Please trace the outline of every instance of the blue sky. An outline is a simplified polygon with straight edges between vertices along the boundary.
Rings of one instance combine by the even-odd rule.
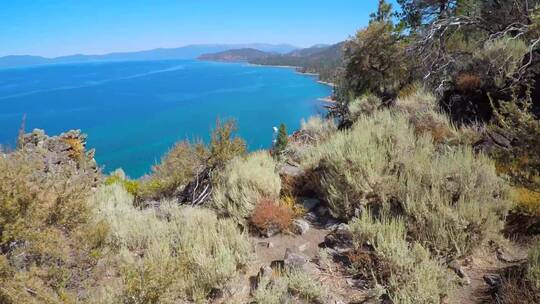
[[[370,13],[376,9],[378,0],[337,0],[331,1],[311,0],[111,0],[5,0],[0,5],[0,56],[30,54],[50,57],[80,53],[87,54],[102,54],[108,52],[142,50],[163,47],[176,47],[189,44],[206,43],[288,43],[303,47],[319,43],[333,43],[345,39],[367,24]]]

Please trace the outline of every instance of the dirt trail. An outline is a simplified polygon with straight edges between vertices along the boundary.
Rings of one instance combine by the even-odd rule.
[[[496,252],[477,251],[470,259],[470,264],[463,267],[463,268],[470,279],[470,284],[459,287],[457,291],[454,303],[466,304],[495,303],[494,299],[490,296],[490,287],[483,278],[487,276],[497,277],[506,268],[519,264],[520,260],[526,259],[526,249],[512,245],[508,248],[510,252],[506,256],[507,261],[502,261],[497,256]]]

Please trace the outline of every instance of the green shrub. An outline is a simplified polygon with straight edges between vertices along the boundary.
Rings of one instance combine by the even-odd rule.
[[[484,44],[483,48],[474,53],[472,60],[482,65],[482,69],[485,74],[496,87],[503,87],[508,79],[510,79],[521,65],[525,54],[529,51],[528,47],[524,41],[518,38],[508,37],[505,36],[494,40],[488,41]]]
[[[256,205],[263,198],[271,200],[278,201],[279,195],[281,188],[281,183],[279,175],[276,171],[276,163],[272,157],[265,151],[261,151],[250,154],[246,157],[237,157],[227,164],[222,173],[216,177],[211,206],[220,214],[229,217],[242,224],[245,224],[246,219],[250,216]]]
[[[139,185],[138,181],[132,180],[127,179],[122,169],[118,169],[105,179],[104,183],[105,185],[120,184],[125,188],[127,192],[134,196],[138,195],[139,189]]]
[[[285,124],[281,123],[279,127],[278,133],[276,139],[272,153],[279,160],[282,156],[287,147],[288,143],[288,137],[287,130]]]
[[[54,174],[47,174],[43,160],[43,155],[37,152],[31,153],[21,150],[0,156],[0,242],[2,266],[0,277],[0,299],[6,303],[55,303],[72,301],[75,296],[73,287],[82,283],[78,271],[85,267],[89,270],[93,269],[85,259],[88,240],[77,238],[78,232],[86,227],[90,214],[90,207],[86,201],[91,192],[95,176],[78,169],[75,164],[70,163],[57,165]]]
[[[355,36],[347,42],[344,48],[345,68],[344,82],[346,90],[355,96],[359,96],[367,93],[371,93],[384,99],[392,99],[396,96],[400,89],[407,81],[409,70],[409,62],[403,58],[406,58],[405,45],[400,38],[400,35],[390,20],[378,20],[371,23],[368,27],[357,32]]]
[[[219,120],[216,121],[216,128],[212,131],[211,140],[209,147],[210,155],[208,161],[210,167],[222,167],[229,161],[236,157],[246,153],[246,144],[244,140],[234,135],[237,130],[236,122],[233,120],[229,120],[222,124]]]
[[[430,134],[416,135],[405,114],[386,110],[373,115],[360,117],[352,129],[337,133],[332,138],[313,149],[305,159],[304,165],[314,170],[320,193],[328,204],[333,215],[347,221],[368,207],[375,211],[383,209],[393,210],[407,222],[408,234],[422,245],[441,253],[460,256],[469,252],[475,246],[479,246],[483,241],[497,236],[502,224],[501,220],[508,208],[507,187],[497,176],[493,162],[483,155],[475,155],[470,148],[461,147],[437,149]]]
[[[236,123],[232,120],[221,123],[218,119],[215,129],[212,131],[210,143],[207,145],[201,142],[191,143],[187,141],[178,142],[162,159],[160,163],[152,168],[152,173],[150,176],[143,178],[137,190],[137,197],[143,200],[156,200],[173,197],[180,193],[188,183],[194,180],[196,176],[204,172],[208,172],[216,169],[221,170],[225,164],[235,157],[245,154],[246,150],[246,143],[240,138],[235,136],[236,128]],[[203,179],[210,178],[209,176],[198,176]]]
[[[187,141],[182,141],[175,144],[175,146],[163,157],[158,165],[153,166],[150,178],[142,181],[140,187],[136,193],[142,197],[149,199],[157,199],[164,197],[172,196],[180,187],[188,183],[204,165],[208,156],[208,152],[204,145],[200,143],[191,144]]]
[[[515,98],[508,102],[500,102],[500,107],[495,113],[495,118],[493,123],[488,126],[489,131],[505,136],[513,145],[509,148],[496,146],[491,154],[497,161],[500,173],[504,174],[509,176],[514,184],[521,186],[523,185],[533,190],[540,190],[540,154],[536,152],[540,149],[540,121],[531,112],[531,99],[519,100]]]

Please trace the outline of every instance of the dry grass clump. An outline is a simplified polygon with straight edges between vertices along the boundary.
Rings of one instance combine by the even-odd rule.
[[[536,242],[530,250],[528,258],[526,262],[520,265],[511,266],[504,270],[501,276],[501,283],[494,296],[498,303],[507,304],[517,304],[540,303],[540,243]]]
[[[527,267],[527,273],[526,275],[528,280],[540,291],[540,242],[537,242],[532,248],[529,253]]]
[[[306,121],[302,119],[301,124],[301,130],[307,133],[310,137],[314,139],[315,142],[318,142],[327,138],[334,133],[338,129],[334,121],[330,119],[324,119],[319,116],[312,116]]]
[[[422,85],[414,85],[398,98],[395,103],[395,108],[404,113],[409,117],[409,122],[414,128],[416,135],[419,136],[425,133],[430,134],[436,144],[453,144],[460,143],[467,139],[472,129],[468,128],[464,129],[462,133],[460,129],[453,126],[448,117],[439,111],[435,96],[427,91]]]
[[[377,259],[376,263],[352,264],[353,270],[364,272],[364,276],[371,279],[368,275],[371,274],[383,288],[393,303],[439,303],[452,293],[453,284],[449,275],[441,263],[431,257],[429,251],[417,242],[410,243],[406,240],[407,234],[405,223],[402,219],[393,219],[384,215],[376,220],[369,212],[364,212],[362,216],[352,221],[351,226],[355,243],[358,248],[372,248]]]
[[[529,189],[525,187],[514,187],[512,190],[512,196],[516,205],[519,210],[532,215],[540,216],[540,192],[535,191]]]
[[[193,301],[198,302],[206,301],[211,295],[213,290],[225,288],[230,281],[237,276],[237,272],[249,261],[252,249],[246,235],[241,234],[233,221],[226,219],[218,219],[215,213],[210,210],[179,206],[173,203],[162,202],[159,210],[138,210],[133,205],[133,199],[119,184],[100,188],[93,199],[99,207],[96,214],[96,220],[102,220],[108,223],[111,228],[106,242],[113,251],[111,259],[118,268],[118,276],[114,290],[103,286],[96,292],[102,301],[113,303],[173,303]]]
[[[279,175],[276,171],[276,162],[266,151],[260,151],[250,154],[245,157],[238,157],[229,162],[221,173],[216,177],[214,190],[211,205],[219,214],[229,217],[244,225],[259,201],[264,198],[271,200],[277,201],[279,197],[281,187],[281,183]]]
[[[456,76],[456,88],[462,92],[473,91],[480,89],[482,84],[482,80],[480,76],[475,74],[469,73],[462,73]]]
[[[294,214],[292,209],[288,206],[276,202],[272,200],[263,198],[256,206],[250,217],[250,222],[259,232],[265,233],[271,230],[282,231],[288,229],[292,222]]]
[[[254,303],[261,304],[272,304],[297,303],[296,297],[306,301],[309,303],[327,303],[328,297],[328,293],[321,283],[315,280],[308,274],[299,270],[289,270],[287,271],[283,271],[269,278],[265,277],[260,281],[258,287],[254,293]]]
[[[382,102],[380,98],[372,94],[365,94],[352,100],[348,105],[348,119],[352,122],[356,121],[361,115],[368,115],[373,113],[378,110],[379,106],[381,106]]]
[[[375,211],[387,209],[402,217],[407,224],[407,229],[411,238],[426,247],[439,253],[457,256],[466,254],[475,246],[479,246],[483,241],[497,236],[508,205],[505,185],[497,176],[493,162],[483,155],[475,155],[470,148],[461,147],[437,149],[430,135],[416,135],[404,113],[383,111],[370,116],[362,116],[350,130],[338,133],[326,142],[313,149],[303,164],[314,170],[320,193],[328,204],[333,215],[347,221],[369,207]]]

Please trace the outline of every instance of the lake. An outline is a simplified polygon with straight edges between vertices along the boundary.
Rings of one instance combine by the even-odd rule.
[[[205,62],[190,60],[168,60],[170,61],[110,62],[40,66],[27,68],[0,69],[0,145],[14,146],[23,115],[27,114],[26,131],[36,128],[44,129],[48,135],[55,135],[71,129],[80,129],[88,135],[88,147],[96,149],[96,160],[106,173],[121,167],[130,177],[137,178],[149,172],[152,165],[158,162],[176,141],[186,139],[201,139],[208,142],[210,132],[218,118],[222,120],[233,118],[237,121],[240,136],[246,140],[250,151],[270,147],[274,127],[285,122],[290,132],[299,128],[301,119],[324,112],[323,102],[317,99],[331,95],[331,88],[317,82],[313,76],[302,75],[289,68],[262,67],[245,64]]]

